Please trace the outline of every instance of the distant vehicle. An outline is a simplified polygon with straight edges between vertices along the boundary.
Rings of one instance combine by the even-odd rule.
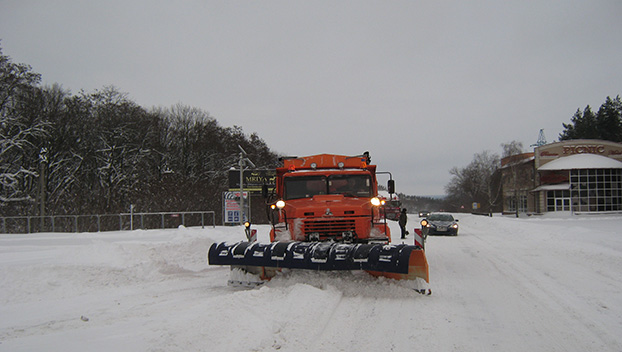
[[[430,212],[427,210],[423,210],[419,211],[419,217],[422,218],[422,217],[424,218],[428,216],[429,216]]]
[[[399,198],[397,194],[389,194],[389,192],[382,190],[378,190],[378,198],[384,201],[383,213],[387,220],[391,220],[398,221],[401,211],[401,203]]]
[[[431,213],[427,218],[421,221],[422,231],[424,236],[435,235],[447,235],[458,236],[458,220],[454,218],[451,214],[441,213]]]

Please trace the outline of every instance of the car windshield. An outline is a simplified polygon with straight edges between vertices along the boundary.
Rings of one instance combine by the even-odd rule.
[[[428,220],[433,221],[453,221],[454,219],[452,215],[448,214],[431,214],[428,219]]]
[[[327,177],[323,175],[316,176],[290,177],[285,178],[284,183],[284,196],[285,200],[308,198],[318,195],[329,194],[341,194],[352,197],[372,197],[371,177],[368,175],[341,175],[331,175]]]

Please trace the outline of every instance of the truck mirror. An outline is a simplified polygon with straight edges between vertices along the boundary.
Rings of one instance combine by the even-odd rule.
[[[391,194],[395,193],[395,181],[393,179],[389,179],[391,180],[388,180],[388,192]]]
[[[264,184],[262,186],[262,196],[263,198],[267,198],[268,196],[268,185]]]

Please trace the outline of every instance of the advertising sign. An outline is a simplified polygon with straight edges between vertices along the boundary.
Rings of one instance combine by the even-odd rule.
[[[265,184],[272,189],[275,185],[276,181],[276,170],[272,169],[273,170],[245,170],[243,173],[243,189],[252,192],[261,192],[262,186]],[[240,175],[239,170],[229,170],[229,191],[240,190]]]
[[[536,148],[535,151],[535,165],[536,169],[551,161],[567,156],[578,154],[593,154],[608,157],[622,162],[622,144],[610,141],[598,140],[585,139],[581,140],[571,140],[547,144]]]
[[[239,191],[235,192],[223,192],[223,224],[240,224],[240,215],[241,213],[239,203],[240,196],[240,192]],[[245,201],[245,208],[247,208],[248,202],[248,192],[243,192],[243,196]],[[248,220],[245,212],[244,221]]]

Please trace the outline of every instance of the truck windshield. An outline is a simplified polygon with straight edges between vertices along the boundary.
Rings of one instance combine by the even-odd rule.
[[[371,197],[372,195],[371,179],[369,175],[332,175],[328,177],[329,194],[344,194],[345,196],[362,197]]]
[[[316,195],[331,194],[343,194],[344,196],[359,197],[372,197],[371,177],[368,175],[341,175],[320,176],[288,177],[284,179],[284,199],[287,200],[305,198],[310,198]]]
[[[288,177],[284,179],[284,196],[285,200],[304,198],[309,198],[316,195],[327,194],[327,182],[325,176],[309,176],[307,177]]]

